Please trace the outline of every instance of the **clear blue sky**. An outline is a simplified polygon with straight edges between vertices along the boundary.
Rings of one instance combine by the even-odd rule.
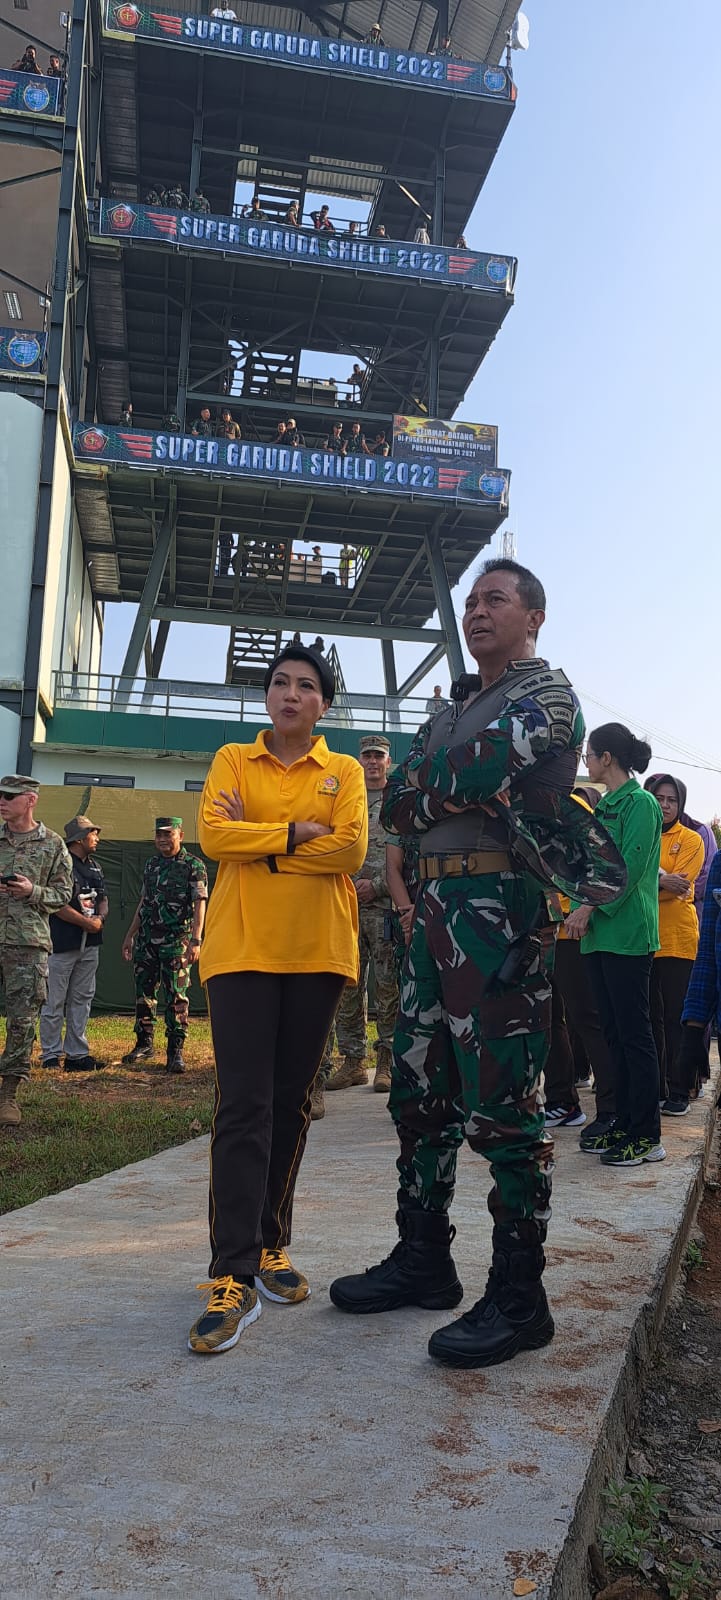
[[[654,763],[688,779],[690,808],[705,818],[721,808],[721,774],[683,765],[657,730],[670,735],[683,757],[721,770],[721,730],[718,717],[721,584],[719,537],[721,319],[718,288],[721,35],[717,0],[681,8],[675,0],[597,3],[575,0],[526,0],[531,27],[530,50],[514,57],[519,96],[517,109],[466,236],[470,246],[518,255],[517,299],[459,414],[500,425],[500,462],[513,470],[509,522],[518,537],[518,557],[541,575],[549,598],[541,649],[579,688],[590,727],[610,718],[607,705],[652,739]],[[163,673],[189,677],[189,647],[198,652],[198,677],[223,679],[227,634],[222,630],[172,629]],[[382,688],[379,646],[338,641],[349,687]],[[131,608],[108,608],[104,669],[117,671],[132,622]],[[414,646],[399,650],[402,672],[420,657]],[[429,680],[448,682],[444,665]],[[460,612],[466,584],[453,595]]]

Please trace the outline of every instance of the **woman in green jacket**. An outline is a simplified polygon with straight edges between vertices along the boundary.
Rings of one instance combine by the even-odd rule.
[[[654,953],[659,947],[658,918],[658,882],[662,817],[656,798],[640,786],[633,773],[647,769],[652,749],[621,723],[608,723],[596,729],[587,739],[586,759],[590,781],[606,785],[606,791],[596,809],[596,817],[604,824],[625,861],[628,876],[625,891],[606,906],[581,906],[571,913],[565,925],[569,936],[581,939],[581,949],[595,993],[601,1024],[616,1070],[616,1116],[614,1122],[597,1120],[581,1136],[581,1148],[600,1155],[604,1165],[624,1167],[665,1159],[665,1151],[660,1141],[660,1092],[658,1060],[650,1021],[649,989]]]

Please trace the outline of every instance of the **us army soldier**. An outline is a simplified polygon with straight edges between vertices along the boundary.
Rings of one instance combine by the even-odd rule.
[[[47,998],[48,960],[52,946],[49,923],[50,914],[70,902],[73,889],[72,861],[62,839],[35,819],[34,813],[38,800],[38,783],[30,777],[17,774],[0,779],[0,971],[5,992],[7,1023],[6,1048],[0,1064],[0,1124],[17,1125],[22,1119],[17,1097],[19,1082],[29,1077],[32,1048],[40,1009]]]

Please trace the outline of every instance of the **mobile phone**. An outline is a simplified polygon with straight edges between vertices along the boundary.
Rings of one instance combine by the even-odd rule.
[[[14,873],[9,874],[0,876],[0,881],[4,884],[11,884],[17,880],[18,874]]]

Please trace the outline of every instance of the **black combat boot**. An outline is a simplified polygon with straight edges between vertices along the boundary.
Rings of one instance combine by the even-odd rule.
[[[150,1058],[154,1054],[153,1037],[153,1028],[141,1025],[136,1030],[136,1044],[132,1050],[122,1058],[123,1064],[134,1065]]]
[[[172,1045],[169,1044],[167,1052],[166,1071],[173,1074],[183,1074],[186,1069],[184,1059],[182,1053],[182,1042]]]
[[[492,1264],[485,1293],[481,1300],[456,1321],[436,1331],[429,1341],[429,1355],[443,1364],[465,1368],[482,1368],[504,1362],[522,1351],[541,1348],[553,1338],[554,1326],[541,1280],[546,1261],[541,1242],[545,1237],[545,1226],[522,1222],[494,1226]]]
[[[450,1250],[455,1231],[445,1213],[434,1213],[410,1206],[404,1197],[396,1215],[400,1239],[388,1258],[362,1273],[337,1279],[330,1286],[330,1298],[338,1308],[351,1313],[377,1313],[413,1305],[430,1309],[453,1308],[462,1300],[463,1291]]]

